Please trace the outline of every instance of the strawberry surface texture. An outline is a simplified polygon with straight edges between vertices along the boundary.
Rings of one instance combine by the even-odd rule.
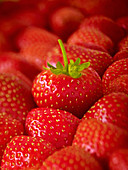
[[[29,1],[23,0],[0,0],[0,170],[101,170],[128,170],[128,4],[127,0],[67,0],[33,0]]]

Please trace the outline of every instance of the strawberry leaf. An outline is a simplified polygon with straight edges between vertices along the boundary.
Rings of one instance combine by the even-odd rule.
[[[70,63],[68,63],[67,55],[63,44],[61,40],[59,39],[58,41],[62,51],[64,63],[64,67],[60,62],[57,62],[56,67],[53,66],[49,63],[47,63],[48,67],[50,68],[51,72],[57,75],[62,74],[64,74],[72,77],[73,78],[78,78],[82,75],[81,71],[82,71],[90,66],[90,62],[88,62],[80,64],[81,61],[80,58],[76,58],[78,59],[74,62],[71,58]],[[45,68],[45,67],[43,68],[47,70],[49,68]]]

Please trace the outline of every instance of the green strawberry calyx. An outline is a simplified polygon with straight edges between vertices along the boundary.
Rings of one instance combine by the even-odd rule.
[[[49,68],[48,68],[44,67],[44,69],[48,70],[49,69],[51,70],[51,72],[57,75],[64,74],[72,77],[73,78],[77,78],[81,77],[82,73],[81,75],[81,71],[82,71],[90,66],[90,62],[88,62],[80,64],[81,60],[82,59],[78,58],[77,59],[75,62],[71,59],[69,63],[68,64],[68,60],[66,52],[62,41],[60,40],[62,39],[58,39],[58,42],[60,46],[62,53],[63,54],[64,66],[59,62],[57,62],[56,67],[53,66],[49,63],[47,63],[47,64]]]

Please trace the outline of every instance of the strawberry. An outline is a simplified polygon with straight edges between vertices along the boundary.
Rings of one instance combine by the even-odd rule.
[[[128,33],[128,16],[123,16],[118,18],[117,17],[116,23],[125,30],[126,33]]]
[[[114,19],[119,17],[128,15],[128,5],[127,0],[121,0],[123,1],[117,0],[116,0],[116,4],[115,1],[111,0],[97,0],[99,1],[95,0],[92,1],[88,0],[69,0],[69,3],[70,5],[79,9],[83,11],[82,12],[86,14],[88,13],[88,15],[96,15],[98,14],[106,16]]]
[[[0,72],[12,72],[12,69],[17,71],[21,71],[21,73],[25,74],[32,82],[33,80],[37,74],[40,74],[38,73],[42,70],[37,69],[36,67],[25,60],[20,53],[10,52],[2,52],[0,55]]]
[[[40,137],[52,143],[57,148],[61,148],[68,145],[71,145],[72,143],[73,138],[76,131],[76,129],[80,120],[76,117],[70,113],[62,110],[49,108],[35,108],[30,111],[27,116],[25,125],[28,135],[35,137]]]
[[[84,47],[84,43],[90,43],[100,46],[105,49],[106,49],[108,53],[113,53],[113,50],[114,44],[110,38],[99,30],[99,29],[92,27],[88,26],[85,28],[81,28],[77,29],[74,33],[70,35],[67,41],[68,44],[70,44],[83,45]]]
[[[113,42],[116,43],[120,41],[125,35],[125,32],[124,31],[115,21],[108,17],[101,15],[95,15],[91,16],[87,18],[84,19],[80,25],[80,28],[86,28],[88,26],[93,27],[98,29],[112,39]]]
[[[47,44],[40,44],[36,43],[38,44],[33,44],[24,48],[20,50],[20,54],[22,57],[23,58],[31,65],[33,65],[37,70],[41,70],[39,71],[41,72],[43,68],[42,67],[43,63],[44,65],[45,57],[43,57],[47,54],[52,47],[49,49],[50,46]]]
[[[117,92],[118,93],[114,92],[104,96],[95,103],[84,115],[82,119],[89,119],[94,118],[101,121],[106,123],[108,122],[116,125],[120,127],[128,130],[128,108],[127,110],[128,102],[128,97],[125,93]]]
[[[11,116],[4,112],[0,112],[0,164],[1,162],[2,156],[8,142],[10,142],[10,141],[14,136],[19,135],[23,135],[24,131],[24,127],[23,127],[22,123],[15,119],[11,117]]]
[[[49,29],[49,22],[50,16],[53,12],[62,7],[69,6],[68,1],[63,0],[59,1],[61,0],[40,0],[41,1],[36,1],[36,4],[35,5],[37,9],[40,13],[43,18],[44,19],[45,19],[47,25],[46,26],[47,29]]]
[[[75,62],[75,60],[79,57],[81,59],[81,63],[88,62],[90,62],[90,67],[91,67],[95,70],[96,70],[99,75],[102,76],[109,65],[112,64],[113,60],[111,56],[107,53],[96,50],[85,48],[81,46],[69,44],[67,44],[65,42],[64,46],[68,57],[68,61],[72,60],[71,59]],[[56,65],[57,61],[63,62],[62,59],[62,53],[60,47],[61,46],[57,46],[55,47],[47,53],[46,57],[44,57],[45,59],[44,65],[46,66],[48,61],[49,62],[54,66]]]
[[[119,149],[115,151],[111,154],[109,161],[109,166],[111,170],[115,170],[128,169],[128,149]]]
[[[107,166],[111,153],[117,149],[121,148],[125,148],[128,147],[128,134],[127,130],[120,128],[117,126],[110,123],[104,123],[99,120],[93,119],[94,118],[87,120],[85,120],[81,121],[78,127],[73,141],[73,145],[76,145],[82,148],[86,151],[97,157],[102,164]]]
[[[1,165],[1,169],[13,169],[18,170],[20,169],[31,168],[35,166],[38,166],[38,169],[41,165],[43,160],[45,160],[49,155],[53,153],[56,149],[52,144],[40,138],[36,138],[29,136],[19,135],[21,136],[16,136],[12,138],[12,140],[8,143],[3,155],[3,157]]]
[[[116,61],[121,59],[128,58],[128,50],[125,49],[125,50],[118,51],[113,57],[113,60]]]
[[[56,169],[64,169],[62,170],[70,169],[74,169],[79,170],[77,169],[86,170],[84,169],[94,170],[99,169],[97,170],[102,170],[102,169],[100,165],[96,159],[90,154],[82,149],[76,146],[68,146],[60,150],[55,152],[44,161],[42,167],[41,165],[41,170]]]
[[[49,48],[50,48],[57,44],[58,36],[57,36],[54,34],[50,32],[45,29],[33,26],[29,26],[31,27],[28,27],[21,32],[17,37],[16,43],[18,48],[20,49],[28,47],[31,45],[39,43],[37,44],[41,44],[45,46],[49,46]]]
[[[68,60],[66,54],[66,52],[61,40],[59,40],[60,45],[63,53],[64,63],[64,68],[63,65],[59,62],[56,64],[57,68],[48,63],[49,68],[51,69],[45,68],[48,70],[40,72],[38,75],[35,79],[33,83],[32,89],[32,93],[35,101],[39,107],[45,107],[56,108],[68,111],[69,112],[80,118],[82,117],[84,113],[88,110],[93,103],[102,96],[102,87],[101,80],[97,72],[91,68],[87,68],[90,64],[89,62],[83,63],[80,66],[80,59],[78,58],[75,62],[72,60],[70,60],[70,64],[68,64]]]
[[[0,31],[0,52],[7,50],[6,51],[12,50],[11,49],[11,47],[9,43],[8,42],[8,41],[3,33],[3,32]]]
[[[128,50],[128,35],[124,37],[118,44],[118,51],[124,50]]]
[[[66,41],[69,36],[70,35],[77,29],[84,18],[84,16],[81,11],[75,8],[67,6],[68,7],[62,7],[56,10],[50,15],[50,19],[49,21],[51,30],[57,35],[64,41]]]
[[[107,90],[107,93],[116,92],[123,92],[127,94],[128,94],[128,74],[123,74],[125,75],[120,75],[116,78],[110,82]]]
[[[14,74],[6,73],[0,73],[0,112],[5,112],[10,115],[12,115],[12,117],[19,120],[24,123],[25,121],[26,116],[29,110],[31,110],[34,106],[35,108],[35,103],[33,100],[31,93],[31,86],[28,86],[28,84],[20,78]]]
[[[103,92],[104,94],[108,94],[111,89],[110,90],[111,86],[109,88],[109,84],[113,81],[116,81],[113,79],[115,79],[120,76],[123,75],[128,74],[128,58],[124,58],[126,59],[123,59],[116,61],[109,66],[105,72],[102,78]]]

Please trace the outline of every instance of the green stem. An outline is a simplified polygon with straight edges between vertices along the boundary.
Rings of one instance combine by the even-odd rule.
[[[64,62],[64,64],[66,72],[68,72],[68,61],[66,52],[63,44],[60,38],[58,41],[61,49],[62,51]]]

